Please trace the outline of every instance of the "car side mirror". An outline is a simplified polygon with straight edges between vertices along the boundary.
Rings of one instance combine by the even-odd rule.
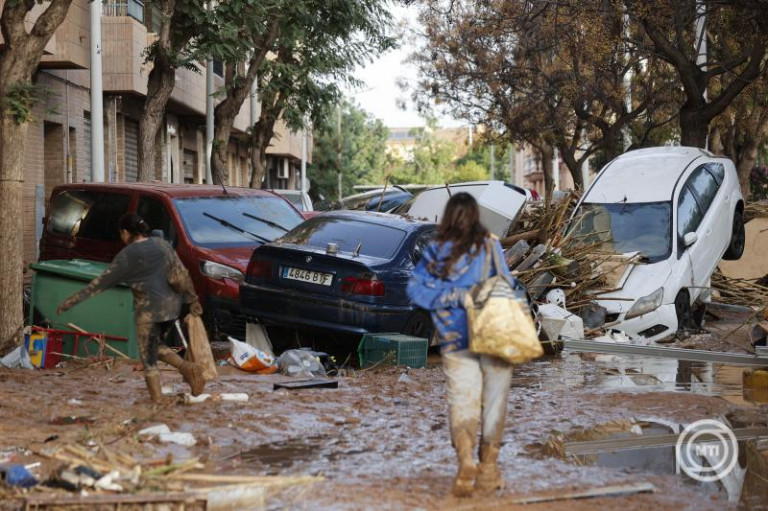
[[[691,246],[697,242],[698,240],[698,235],[694,232],[690,232],[685,234],[683,240],[685,248],[687,248]]]

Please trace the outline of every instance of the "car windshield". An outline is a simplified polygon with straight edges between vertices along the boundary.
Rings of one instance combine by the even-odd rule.
[[[258,244],[271,241],[301,223],[304,219],[285,200],[276,197],[238,196],[231,195],[218,197],[200,197],[175,199],[174,203],[181,217],[186,233],[196,245],[211,248]]]
[[[302,245],[326,250],[328,243],[336,243],[340,252],[354,253],[360,247],[359,254],[367,256],[385,259],[390,259],[396,252],[406,235],[406,231],[381,224],[344,218],[319,216],[307,221],[282,237],[279,241],[293,244]]]
[[[672,223],[671,202],[637,203],[620,203],[605,204],[587,203],[581,205],[574,218],[574,223],[570,232],[572,242],[582,245],[596,245],[597,250],[613,253],[641,252],[651,263],[668,257],[671,252],[672,237],[671,221]]]

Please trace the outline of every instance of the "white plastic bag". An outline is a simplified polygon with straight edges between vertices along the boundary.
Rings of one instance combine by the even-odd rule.
[[[0,365],[10,369],[18,368],[31,369],[36,369],[31,362],[28,352],[24,345],[22,345],[13,350],[0,360]]]
[[[243,370],[249,372],[254,372],[262,374],[276,372],[277,369],[274,357],[267,354],[262,351],[251,346],[246,343],[237,340],[231,337],[228,337],[231,347],[231,358],[234,365]]]
[[[293,349],[284,352],[278,359],[278,365],[281,373],[289,376],[310,378],[313,377],[322,377],[326,376],[326,370],[314,352],[300,349]]]

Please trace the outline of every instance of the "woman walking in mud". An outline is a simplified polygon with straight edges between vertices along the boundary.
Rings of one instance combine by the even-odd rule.
[[[453,495],[468,496],[474,491],[491,492],[504,487],[504,481],[497,462],[503,430],[512,366],[501,358],[470,353],[467,314],[463,306],[465,296],[474,285],[485,279],[486,239],[491,236],[481,223],[478,204],[472,196],[466,193],[458,193],[448,201],[436,238],[426,249],[408,286],[408,295],[416,305],[430,311],[439,338],[448,394],[451,440],[457,454],[459,469],[453,485]],[[478,467],[474,459],[478,424],[482,424]],[[497,238],[493,237],[493,247],[501,252],[501,246]],[[496,275],[492,264],[490,276]]]
[[[117,255],[104,273],[89,283],[87,287],[69,297],[57,309],[58,315],[83,301],[118,284],[123,284],[131,288],[133,295],[137,341],[145,374],[145,379],[151,400],[159,404],[162,395],[157,364],[158,359],[178,369],[190,387],[193,396],[202,393],[205,383],[200,366],[184,360],[167,346],[166,342],[181,311],[182,300],[189,305],[189,313],[201,316],[202,308],[196,296],[190,276],[172,247],[164,239],[148,236],[149,228],[146,222],[136,214],[129,213],[122,216],[118,223],[120,237],[126,245]]]

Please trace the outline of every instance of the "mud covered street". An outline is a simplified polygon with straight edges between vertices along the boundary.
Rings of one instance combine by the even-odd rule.
[[[288,379],[281,375],[254,376],[223,366],[220,378],[205,389],[212,394],[244,392],[250,396],[247,402],[210,401],[186,405],[181,398],[169,398],[168,404],[153,413],[140,374],[131,362],[119,362],[108,372],[102,365],[83,369],[72,363],[60,369],[38,371],[0,370],[0,454],[18,464],[42,463],[34,472],[43,479],[63,463],[43,456],[57,446],[74,443],[84,446],[107,445],[113,452],[126,453],[143,463],[172,458],[175,463],[196,456],[204,465],[203,473],[239,475],[323,475],[322,482],[292,486],[269,494],[268,509],[514,509],[514,499],[626,484],[651,483],[656,491],[649,493],[527,505],[526,509],[679,509],[724,509],[741,501],[744,509],[759,509],[768,493],[749,489],[734,497],[718,483],[702,484],[675,473],[673,447],[578,456],[567,455],[569,442],[669,433],[669,425],[684,425],[702,418],[727,418],[734,428],[765,427],[768,406],[746,400],[741,386],[744,369],[716,364],[627,356],[565,353],[558,357],[545,358],[516,369],[508,399],[508,415],[500,459],[508,487],[494,496],[457,499],[449,496],[456,465],[448,434],[444,381],[437,354],[430,357],[427,369],[381,367],[363,371],[350,370],[339,379],[339,389],[273,390],[273,383]],[[198,443],[191,448],[138,437],[137,431],[162,422],[173,431],[192,433]],[[176,373],[163,370],[162,379],[167,391],[180,394],[185,387]],[[3,507],[14,510],[23,504],[22,491],[5,489]],[[57,417],[83,417],[74,424],[54,425]],[[37,488],[28,491],[31,496],[47,490]]]

